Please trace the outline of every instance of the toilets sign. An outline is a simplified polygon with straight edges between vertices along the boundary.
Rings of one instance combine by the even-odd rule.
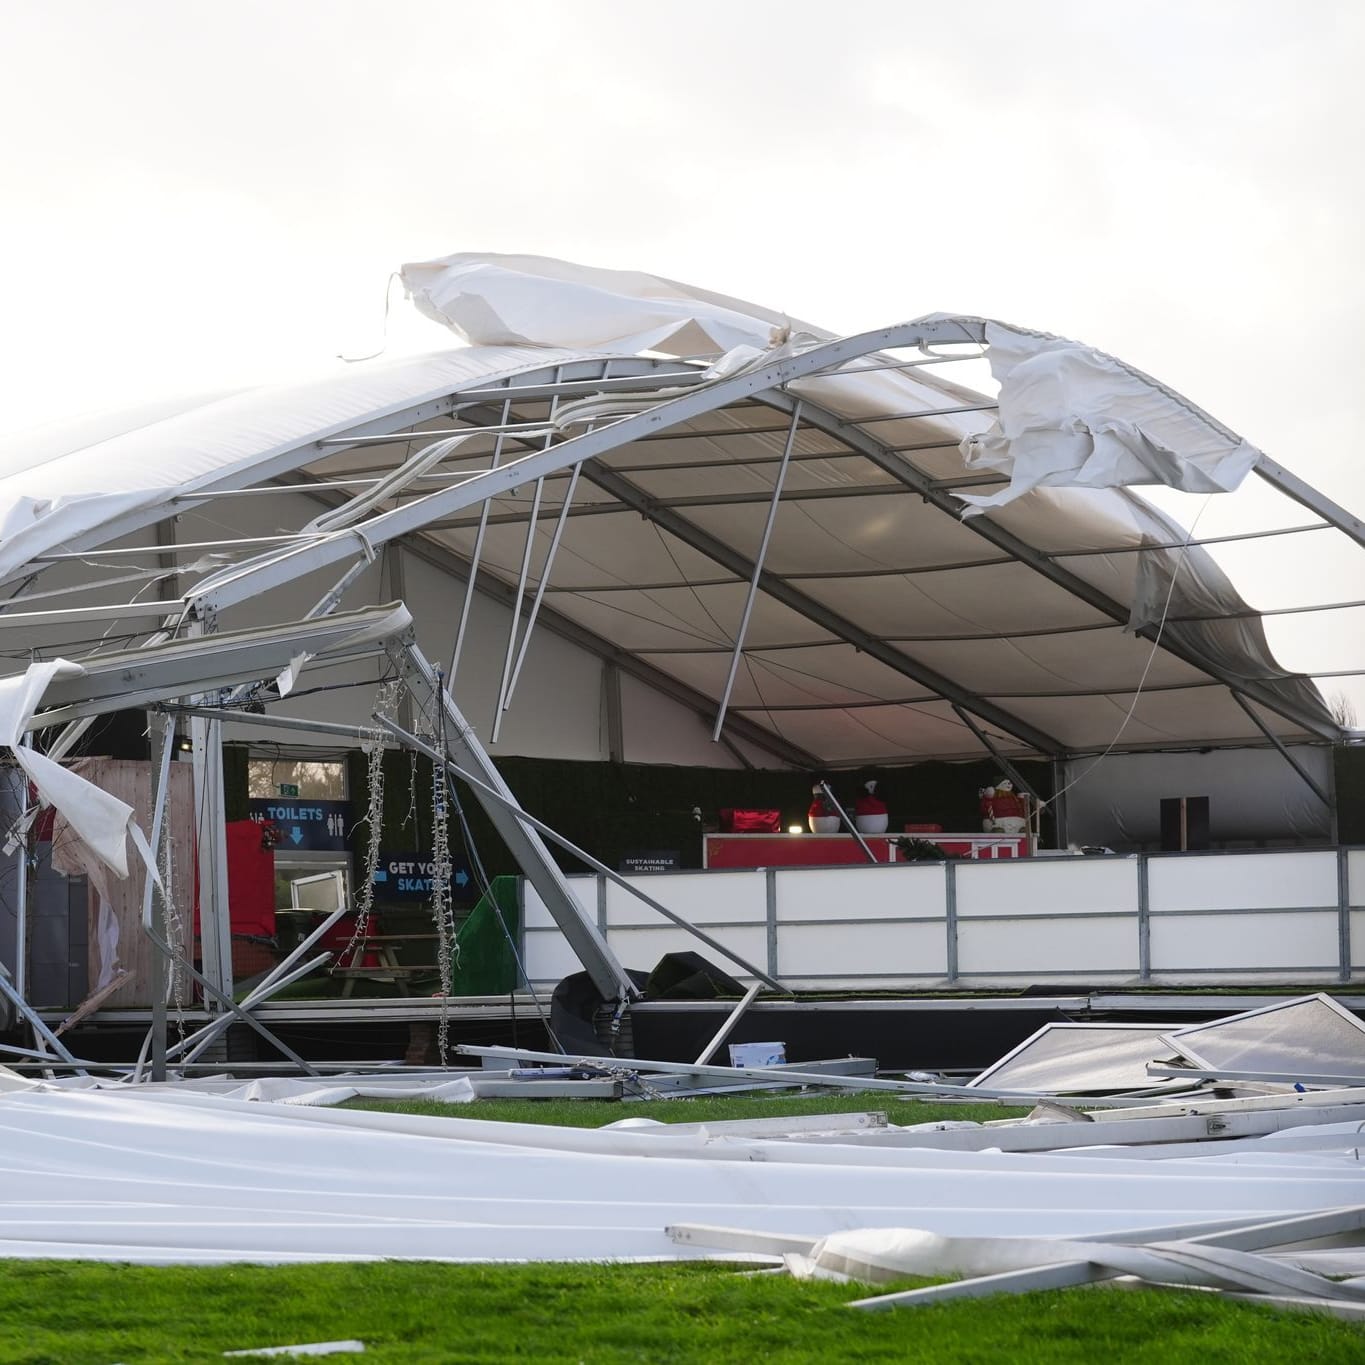
[[[251,818],[258,823],[271,822],[278,832],[277,852],[316,851],[339,852],[347,850],[351,824],[350,803],[346,801],[281,798],[253,798],[249,804]]]

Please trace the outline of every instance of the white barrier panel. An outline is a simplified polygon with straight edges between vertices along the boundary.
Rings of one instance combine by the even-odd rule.
[[[1328,911],[1239,914],[1153,914],[1150,924],[1151,967],[1155,975],[1182,971],[1221,972],[1318,969],[1338,970],[1338,914],[1334,908]]]
[[[1033,919],[960,921],[958,925],[958,965],[961,976],[998,977],[1026,975],[1039,979],[1094,974],[1138,975],[1138,927],[1136,914],[1099,918],[1070,917],[1063,922],[1041,923]]]
[[[869,986],[871,981],[903,977],[947,977],[946,924],[933,921],[910,922],[844,925],[805,923],[789,924],[778,929],[777,971],[784,984],[828,986],[831,978],[847,978]]]
[[[523,879],[520,885],[522,901],[522,923],[526,929],[558,929],[547,907],[530,882]],[[595,924],[597,917],[598,879],[590,874],[565,878],[572,894]]]
[[[1138,861],[1134,858],[1087,858],[1079,857],[993,862],[959,862],[956,869],[956,908],[959,921],[974,917],[1006,914],[1048,917],[1103,912],[1136,912],[1138,905]]]
[[[795,921],[815,921],[861,919],[910,919],[943,918],[946,914],[946,875],[944,864],[893,865],[822,869],[786,869],[775,871],[778,926],[782,927]]]
[[[553,985],[567,976],[584,969],[557,927],[546,929],[527,929],[523,941],[523,959],[527,974],[533,982]]]
[[[637,927],[609,930],[608,944],[622,964],[630,969],[648,972],[669,952],[697,952],[729,975],[747,983],[753,979],[735,963],[683,930],[664,923],[663,928]],[[764,968],[767,956],[766,926],[755,928],[708,928],[708,933],[757,967]]]
[[[1149,904],[1152,910],[1283,909],[1337,906],[1337,862],[1335,850],[1270,853],[1155,856],[1149,860]]]
[[[1365,908],[1365,849],[1352,849],[1346,853],[1348,872],[1349,902],[1352,907]]]
[[[520,883],[523,931],[523,959],[527,975],[533,982],[554,984],[566,976],[582,970],[582,966],[563,937],[543,901],[529,881],[522,879]],[[595,924],[597,918],[598,879],[590,874],[566,878],[572,894]]]
[[[646,894],[689,922],[698,926],[766,921],[766,881],[763,871],[734,871],[736,872],[657,874],[627,879]],[[617,884],[607,883],[607,925],[612,929],[629,925],[667,925],[665,918]]]
[[[769,966],[768,877],[772,877],[777,976],[793,986],[862,989],[948,979],[952,950],[947,869],[940,864],[682,873],[631,878],[648,894],[759,966]],[[1153,981],[1253,974],[1257,981],[1339,971],[1338,859],[1335,849],[1205,855],[1159,855],[1147,860],[1149,972]],[[1083,977],[1137,979],[1141,971],[1139,891],[1142,860],[1135,857],[1047,859],[953,864],[957,983],[967,987],[993,979],[1065,983]],[[730,971],[728,962],[616,886],[591,877],[574,877],[573,893],[595,921],[603,888],[610,946],[628,967],[647,970],[667,951],[696,950]],[[550,983],[579,968],[532,887],[523,886],[526,959],[531,978]],[[1352,962],[1365,972],[1365,849],[1347,851]]]

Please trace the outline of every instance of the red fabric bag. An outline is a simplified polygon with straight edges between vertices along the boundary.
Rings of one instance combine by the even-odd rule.
[[[754,809],[724,808],[719,811],[720,832],[739,834],[755,833],[772,834],[781,832],[781,812],[777,809]]]

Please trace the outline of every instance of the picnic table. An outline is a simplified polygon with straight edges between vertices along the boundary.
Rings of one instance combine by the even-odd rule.
[[[347,963],[331,968],[331,975],[343,979],[342,998],[348,998],[352,995],[356,981],[362,979],[392,982],[403,996],[411,995],[408,984],[415,977],[434,975],[440,970],[437,964],[418,964],[400,963],[398,959],[399,945],[406,943],[438,943],[438,935],[431,933],[377,933],[363,935],[355,941]]]

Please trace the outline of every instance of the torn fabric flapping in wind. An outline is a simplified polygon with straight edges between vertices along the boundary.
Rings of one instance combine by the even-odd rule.
[[[1233,492],[1261,456],[1259,451],[1147,377],[1104,354],[1066,339],[1022,331],[990,321],[985,330],[992,373],[1000,384],[998,416],[988,431],[965,438],[959,447],[970,470],[996,470],[1009,477],[1008,487],[991,495],[958,494],[971,513],[1008,504],[1037,486],[1105,488],[1160,484],[1194,493]]]

